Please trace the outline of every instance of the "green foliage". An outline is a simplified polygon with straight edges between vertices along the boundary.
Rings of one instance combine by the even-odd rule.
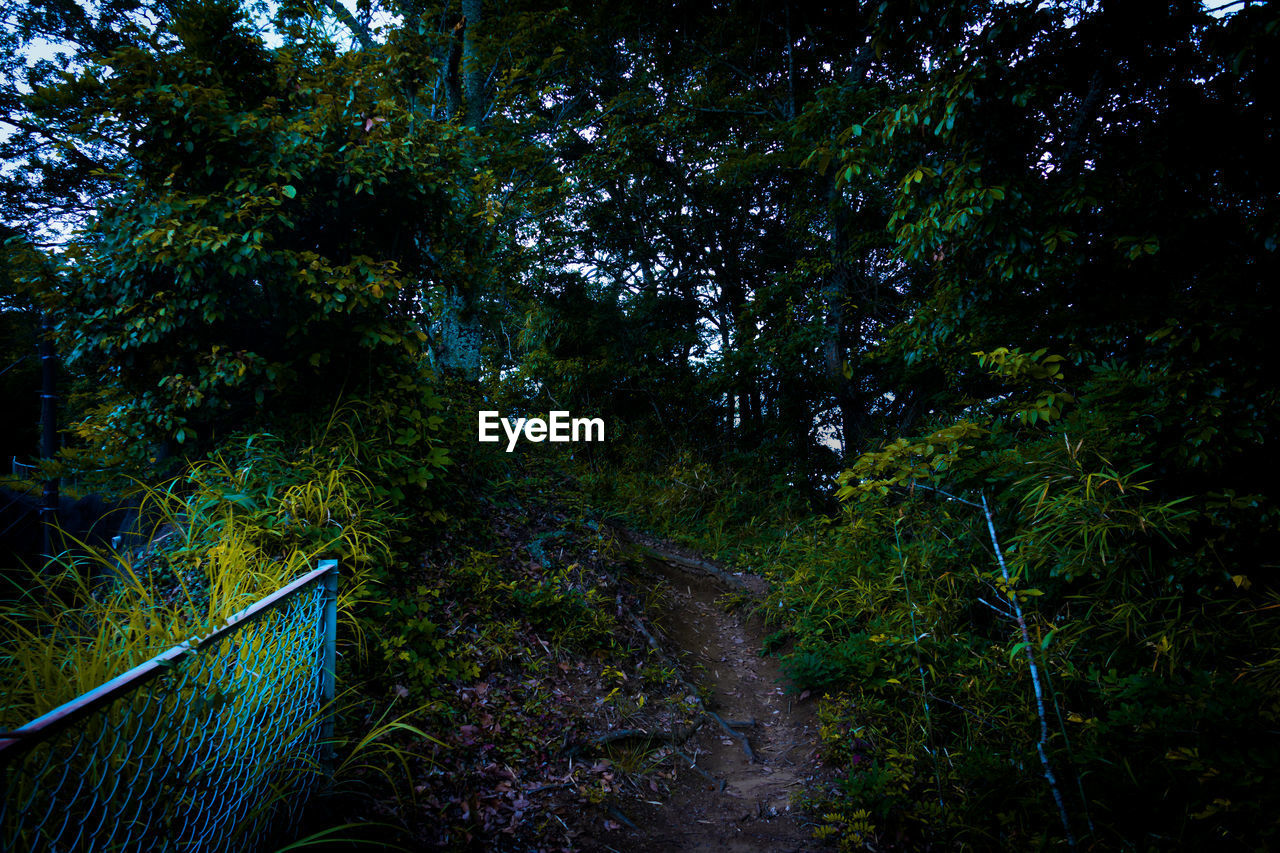
[[[807,495],[787,482],[786,474],[763,466],[747,471],[740,463],[743,457],[732,457],[724,463],[713,464],[690,450],[683,450],[672,458],[645,459],[637,454],[608,470],[586,465],[577,466],[577,485],[592,512],[604,510],[633,526],[652,532],[721,559],[742,547],[759,528],[759,520],[767,514],[774,519],[801,518],[808,510]]]
[[[862,809],[874,817],[871,839],[920,830],[939,843],[1011,848],[1042,844],[1062,832],[1036,753],[1037,724],[1025,654],[1032,654],[1048,694],[1049,752],[1076,836],[1111,847],[1158,836],[1160,846],[1268,843],[1271,831],[1261,815],[1276,805],[1252,788],[1280,759],[1267,737],[1277,706],[1274,646],[1264,640],[1275,618],[1252,587],[1259,574],[1222,566],[1247,564],[1253,546],[1231,536],[1244,516],[1264,535],[1274,535],[1275,512],[1264,499],[1178,494],[1177,471],[1150,440],[1126,431],[1109,369],[1093,370],[1064,416],[1036,424],[1020,416],[1020,398],[1059,374],[1058,362],[1006,350],[979,356],[997,368],[1010,389],[978,422],[962,421],[917,438],[900,438],[858,459],[842,477],[841,496],[851,502],[843,524],[817,524],[749,557],[775,581],[765,612],[792,642],[783,661],[796,689],[826,691],[824,738],[832,760],[845,769],[840,797],[815,803],[833,829],[852,824]],[[1011,580],[998,571],[977,497],[984,491],[996,512],[996,529]],[[1030,648],[1021,640],[1010,609],[1016,599],[1030,628]],[[1243,717],[1231,708],[1259,709]]]
[[[863,809],[876,817],[871,839],[923,832],[938,843],[1020,849],[1055,833],[1056,815],[1034,753],[1035,725],[1027,672],[1013,626],[999,611],[1010,595],[1020,595],[1032,616],[1034,652],[1053,689],[1052,750],[1078,831],[1109,847],[1156,833],[1173,845],[1234,839],[1254,845],[1266,836],[1264,812],[1275,805],[1251,787],[1277,760],[1264,731],[1274,723],[1276,683],[1260,674],[1274,671],[1273,652],[1258,643],[1270,624],[1230,582],[1188,614],[1180,594],[1153,597],[1130,585],[1082,578],[1064,587],[1041,570],[1025,569],[1039,587],[998,588],[980,545],[982,529],[957,508],[919,498],[905,505],[887,501],[886,514],[906,513],[905,576],[896,571],[897,554],[883,542],[887,518],[878,526],[867,521],[865,504],[847,527],[818,525],[752,558],[777,581],[764,612],[795,641],[783,661],[795,688],[826,692],[823,735],[830,762],[842,768],[841,796],[813,803],[831,827],[841,827]],[[1263,710],[1260,715],[1235,713],[1240,706]],[[1130,552],[1129,566],[1150,555]],[[1223,653],[1238,663],[1222,667]],[[1143,534],[1136,520],[1127,533]]]
[[[616,442],[571,455],[588,500],[640,526],[764,571],[775,584],[767,608],[795,688],[830,693],[822,712],[830,757],[847,772],[820,812],[846,845],[1054,846],[1062,834],[1036,752],[1044,740],[1076,835],[1095,846],[1268,845],[1277,689],[1274,456],[1280,402],[1269,368],[1280,195],[1271,166],[1278,25],[1274,3],[1205,12],[1198,4],[866,2],[837,15],[820,6],[725,3],[652,9],[613,4],[359,4],[355,16],[332,4],[283,3],[272,17],[234,0],[88,6],[38,0],[0,36],[0,61],[20,79],[20,48],[43,31],[67,37],[77,61],[37,63],[3,98],[18,132],[3,138],[4,303],[54,314],[74,376],[68,470],[176,468],[221,448],[223,458],[191,470],[211,502],[191,510],[235,516],[236,548],[370,551],[369,575],[385,585],[367,611],[388,676],[430,696],[447,679],[470,679],[532,631],[579,651],[608,644],[608,608],[539,529],[514,570],[485,536],[507,480],[562,491],[564,478],[475,448],[474,409],[604,415]],[[329,421],[327,435],[295,448],[312,472],[294,471],[262,435],[296,436]],[[56,254],[38,249],[46,215],[79,225]],[[194,582],[185,556],[149,567],[166,590]],[[839,469],[839,522],[805,521]],[[1030,669],[1042,674],[1052,732],[1042,739]],[[317,507],[345,506],[341,536]],[[443,540],[424,569],[416,549]],[[990,532],[975,504],[994,509]]]
[[[366,594],[372,566],[387,559],[387,529],[367,478],[338,454],[288,447],[281,440],[261,435],[247,438],[221,456],[193,466],[184,478],[141,490],[139,517],[153,525],[142,533],[153,542],[131,556],[86,546],[87,556],[65,553],[53,572],[33,573],[28,596],[4,603],[5,652],[8,662],[4,713],[7,727],[14,727],[98,685],[171,646],[223,624],[229,616],[309,570],[323,557],[338,557],[346,571],[339,598],[343,621],[360,632],[351,620],[352,604]]]
[[[1034,401],[1015,411],[1023,424],[1047,423],[1061,417],[1064,405],[1074,401],[1074,397],[1062,389],[1060,382],[1063,378],[1061,363],[1066,359],[1059,355],[1046,355],[1047,350],[1042,348],[1032,353],[1023,353],[1017,347],[1012,350],[1001,347],[989,353],[975,351],[980,366],[988,367],[991,374],[1010,384],[1016,384],[1021,380],[1033,379],[1039,382],[1052,382],[1050,388],[1037,391]]]
[[[1097,471],[1088,471],[1080,459],[1081,440],[1073,449],[1068,445],[1061,458],[1026,480],[1033,486],[1021,504],[1026,518],[1026,532],[1010,540],[1019,564],[1027,573],[1041,576],[1047,566],[1049,577],[1063,575],[1072,579],[1088,573],[1100,577],[1110,575],[1114,567],[1141,565],[1140,554],[1152,547],[1155,536],[1171,547],[1186,534],[1190,510],[1178,509],[1191,498],[1187,497],[1165,502],[1143,501],[1143,493],[1150,492],[1151,482],[1136,479],[1148,466],[1141,466],[1122,475],[1105,466]]]
[[[863,454],[838,479],[840,486],[836,496],[842,499],[857,495],[864,500],[876,495],[887,495],[891,487],[911,485],[918,479],[932,482],[946,476],[955,465],[961,455],[974,449],[974,445],[965,443],[987,434],[988,428],[966,421],[961,421],[914,441],[901,436],[874,453]]]
[[[617,627],[609,600],[593,587],[584,583],[577,565],[552,570],[535,563],[517,577],[505,577],[503,565],[490,553],[474,550],[452,560],[425,583],[394,595],[376,611],[385,632],[378,642],[392,678],[399,684],[412,685],[418,695],[437,696],[453,682],[479,677],[482,666],[500,663],[513,653],[522,624],[559,648],[576,652],[612,648]]]
[[[378,44],[354,17],[349,20],[366,49],[343,52],[315,19],[324,9],[286,5],[275,22],[261,20],[261,8],[233,0],[190,0],[148,16],[136,6],[111,12],[131,20],[115,38],[69,23],[67,37],[81,49],[76,72],[32,71],[30,93],[13,93],[15,107],[50,129],[64,151],[89,146],[95,184],[106,187],[58,256],[25,270],[21,284],[28,299],[56,317],[61,352],[74,372],[112,379],[86,407],[96,449],[143,465],[154,455],[199,455],[238,430],[265,427],[261,413],[319,415],[339,400],[423,380],[424,364],[447,371],[480,358],[479,326],[525,262],[503,216],[544,206],[559,176],[546,166],[531,123],[510,122],[503,111],[514,102],[538,97],[539,76],[557,73],[517,54],[556,18],[494,8],[492,23],[449,21],[446,9],[426,10]],[[485,91],[471,91],[466,115],[451,115],[463,71],[447,60],[455,39],[508,66]],[[24,149],[27,182],[44,190],[81,172]],[[45,27],[86,14],[71,4],[47,11]],[[519,32],[499,38],[505,12],[520,22]],[[268,48],[263,33],[273,28],[284,43]],[[420,22],[438,19],[439,33]]]
[[[595,647],[607,642],[610,633],[616,626],[612,619],[602,615],[601,610],[608,602],[595,591],[575,588],[564,573],[556,573],[529,588],[511,590],[511,608],[525,617],[536,630],[548,632],[557,646],[570,649]]]
[[[312,568],[323,557],[339,558],[339,681],[351,684],[368,673],[360,664],[380,649],[367,617],[385,595],[393,546],[399,545],[405,507],[418,489],[387,468],[408,466],[423,441],[404,441],[386,420],[396,413],[390,398],[381,405],[346,404],[329,422],[302,428],[291,440],[264,433],[230,438],[210,459],[189,466],[184,476],[155,487],[137,487],[146,547],[121,553],[87,547],[87,555],[64,554],[53,573],[33,574],[27,597],[4,603],[0,631],[6,665],[0,725],[11,729],[103,682],[178,642],[203,634],[237,611]],[[367,700],[352,701],[350,691],[335,708],[345,733],[332,743],[340,758],[332,779],[318,766],[290,754],[288,775],[276,781],[276,798],[295,795],[292,783],[297,774],[323,776],[322,783],[344,791],[378,773],[409,803],[412,797],[410,763],[419,763],[418,749],[431,738],[401,718],[362,729]],[[193,701],[202,712],[237,705],[237,695],[213,690]],[[252,667],[275,665],[280,655],[263,647],[241,664]],[[247,819],[265,812],[276,800],[253,803]],[[392,505],[393,491],[413,490]]]
[[[59,316],[63,350],[73,368],[118,376],[103,417],[120,443],[197,442],[208,448],[228,424],[240,425],[258,408],[297,410],[319,399],[330,405],[341,389],[402,371],[425,337],[401,307],[413,289],[407,271],[379,240],[379,224],[409,208],[419,212],[448,206],[437,194],[401,179],[414,165],[401,147],[359,145],[364,132],[347,118],[361,108],[331,88],[346,60],[306,61],[298,54],[267,52],[233,4],[184,5],[169,25],[169,47],[159,54],[124,46],[76,79],[40,93],[45,99],[87,97],[96,109],[118,114],[146,129],[131,169],[118,175],[118,193],[100,206],[95,219],[66,257],[65,283],[43,299]],[[328,211],[342,203],[353,220],[345,226]]]

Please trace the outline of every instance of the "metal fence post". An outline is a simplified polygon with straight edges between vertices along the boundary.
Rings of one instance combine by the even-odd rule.
[[[323,770],[326,776],[333,776],[336,752],[333,746],[334,722],[335,710],[333,706],[336,693],[337,584],[339,575],[337,560],[329,559],[319,561],[318,568],[329,570],[323,580],[323,622],[324,638],[321,687],[322,718],[320,740]]]
[[[57,451],[58,440],[57,423],[57,359],[49,313],[41,314],[41,336],[39,350],[42,368],[41,407],[41,457],[47,461],[52,461]],[[44,481],[40,514],[43,534],[43,566],[47,567],[53,560],[57,539],[55,529],[59,521],[59,481],[57,476]]]

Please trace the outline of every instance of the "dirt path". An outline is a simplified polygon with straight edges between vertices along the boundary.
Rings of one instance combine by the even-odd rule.
[[[784,693],[782,677],[775,658],[759,656],[763,632],[759,620],[724,610],[716,601],[726,593],[726,584],[706,573],[659,559],[645,560],[645,572],[658,587],[659,610],[648,614],[663,648],[680,659],[687,680],[705,690],[706,706],[746,736],[757,761],[751,762],[741,744],[710,720],[682,749],[709,777],[723,781],[723,789],[696,771],[682,769],[666,802],[636,802],[628,816],[634,826],[610,840],[612,848],[649,853],[677,851],[764,851],[779,853],[822,849],[788,799],[818,772],[815,756],[817,728],[812,702],[799,703]],[[738,721],[755,721],[754,725],[737,726]]]

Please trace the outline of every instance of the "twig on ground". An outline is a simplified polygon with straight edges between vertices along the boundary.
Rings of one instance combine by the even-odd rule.
[[[598,746],[628,739],[641,739],[660,742],[677,746],[682,744],[701,727],[703,720],[699,719],[689,726],[669,732],[658,731],[654,732],[638,729],[626,729],[607,732],[589,740],[576,744],[569,748],[568,752],[575,753],[587,745]]]
[[[558,783],[556,784],[543,785],[520,792],[524,796],[528,796],[546,791],[572,788],[577,786],[570,783]]]
[[[695,770],[712,784],[717,786],[717,791],[723,791],[726,783],[723,779],[718,779],[697,765],[695,761],[685,753],[680,750],[676,749],[672,751],[672,755],[685,759],[689,765],[689,769]]]
[[[637,826],[630,820],[617,808],[613,806],[609,806],[607,810],[611,816],[634,831],[639,831]]]

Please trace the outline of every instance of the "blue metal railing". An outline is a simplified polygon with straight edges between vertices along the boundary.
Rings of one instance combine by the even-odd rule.
[[[231,617],[226,624],[209,635],[182,643],[0,738],[0,851],[236,851],[253,849],[269,832],[273,823],[297,813],[329,762],[335,657],[337,562],[323,559],[318,568]]]

